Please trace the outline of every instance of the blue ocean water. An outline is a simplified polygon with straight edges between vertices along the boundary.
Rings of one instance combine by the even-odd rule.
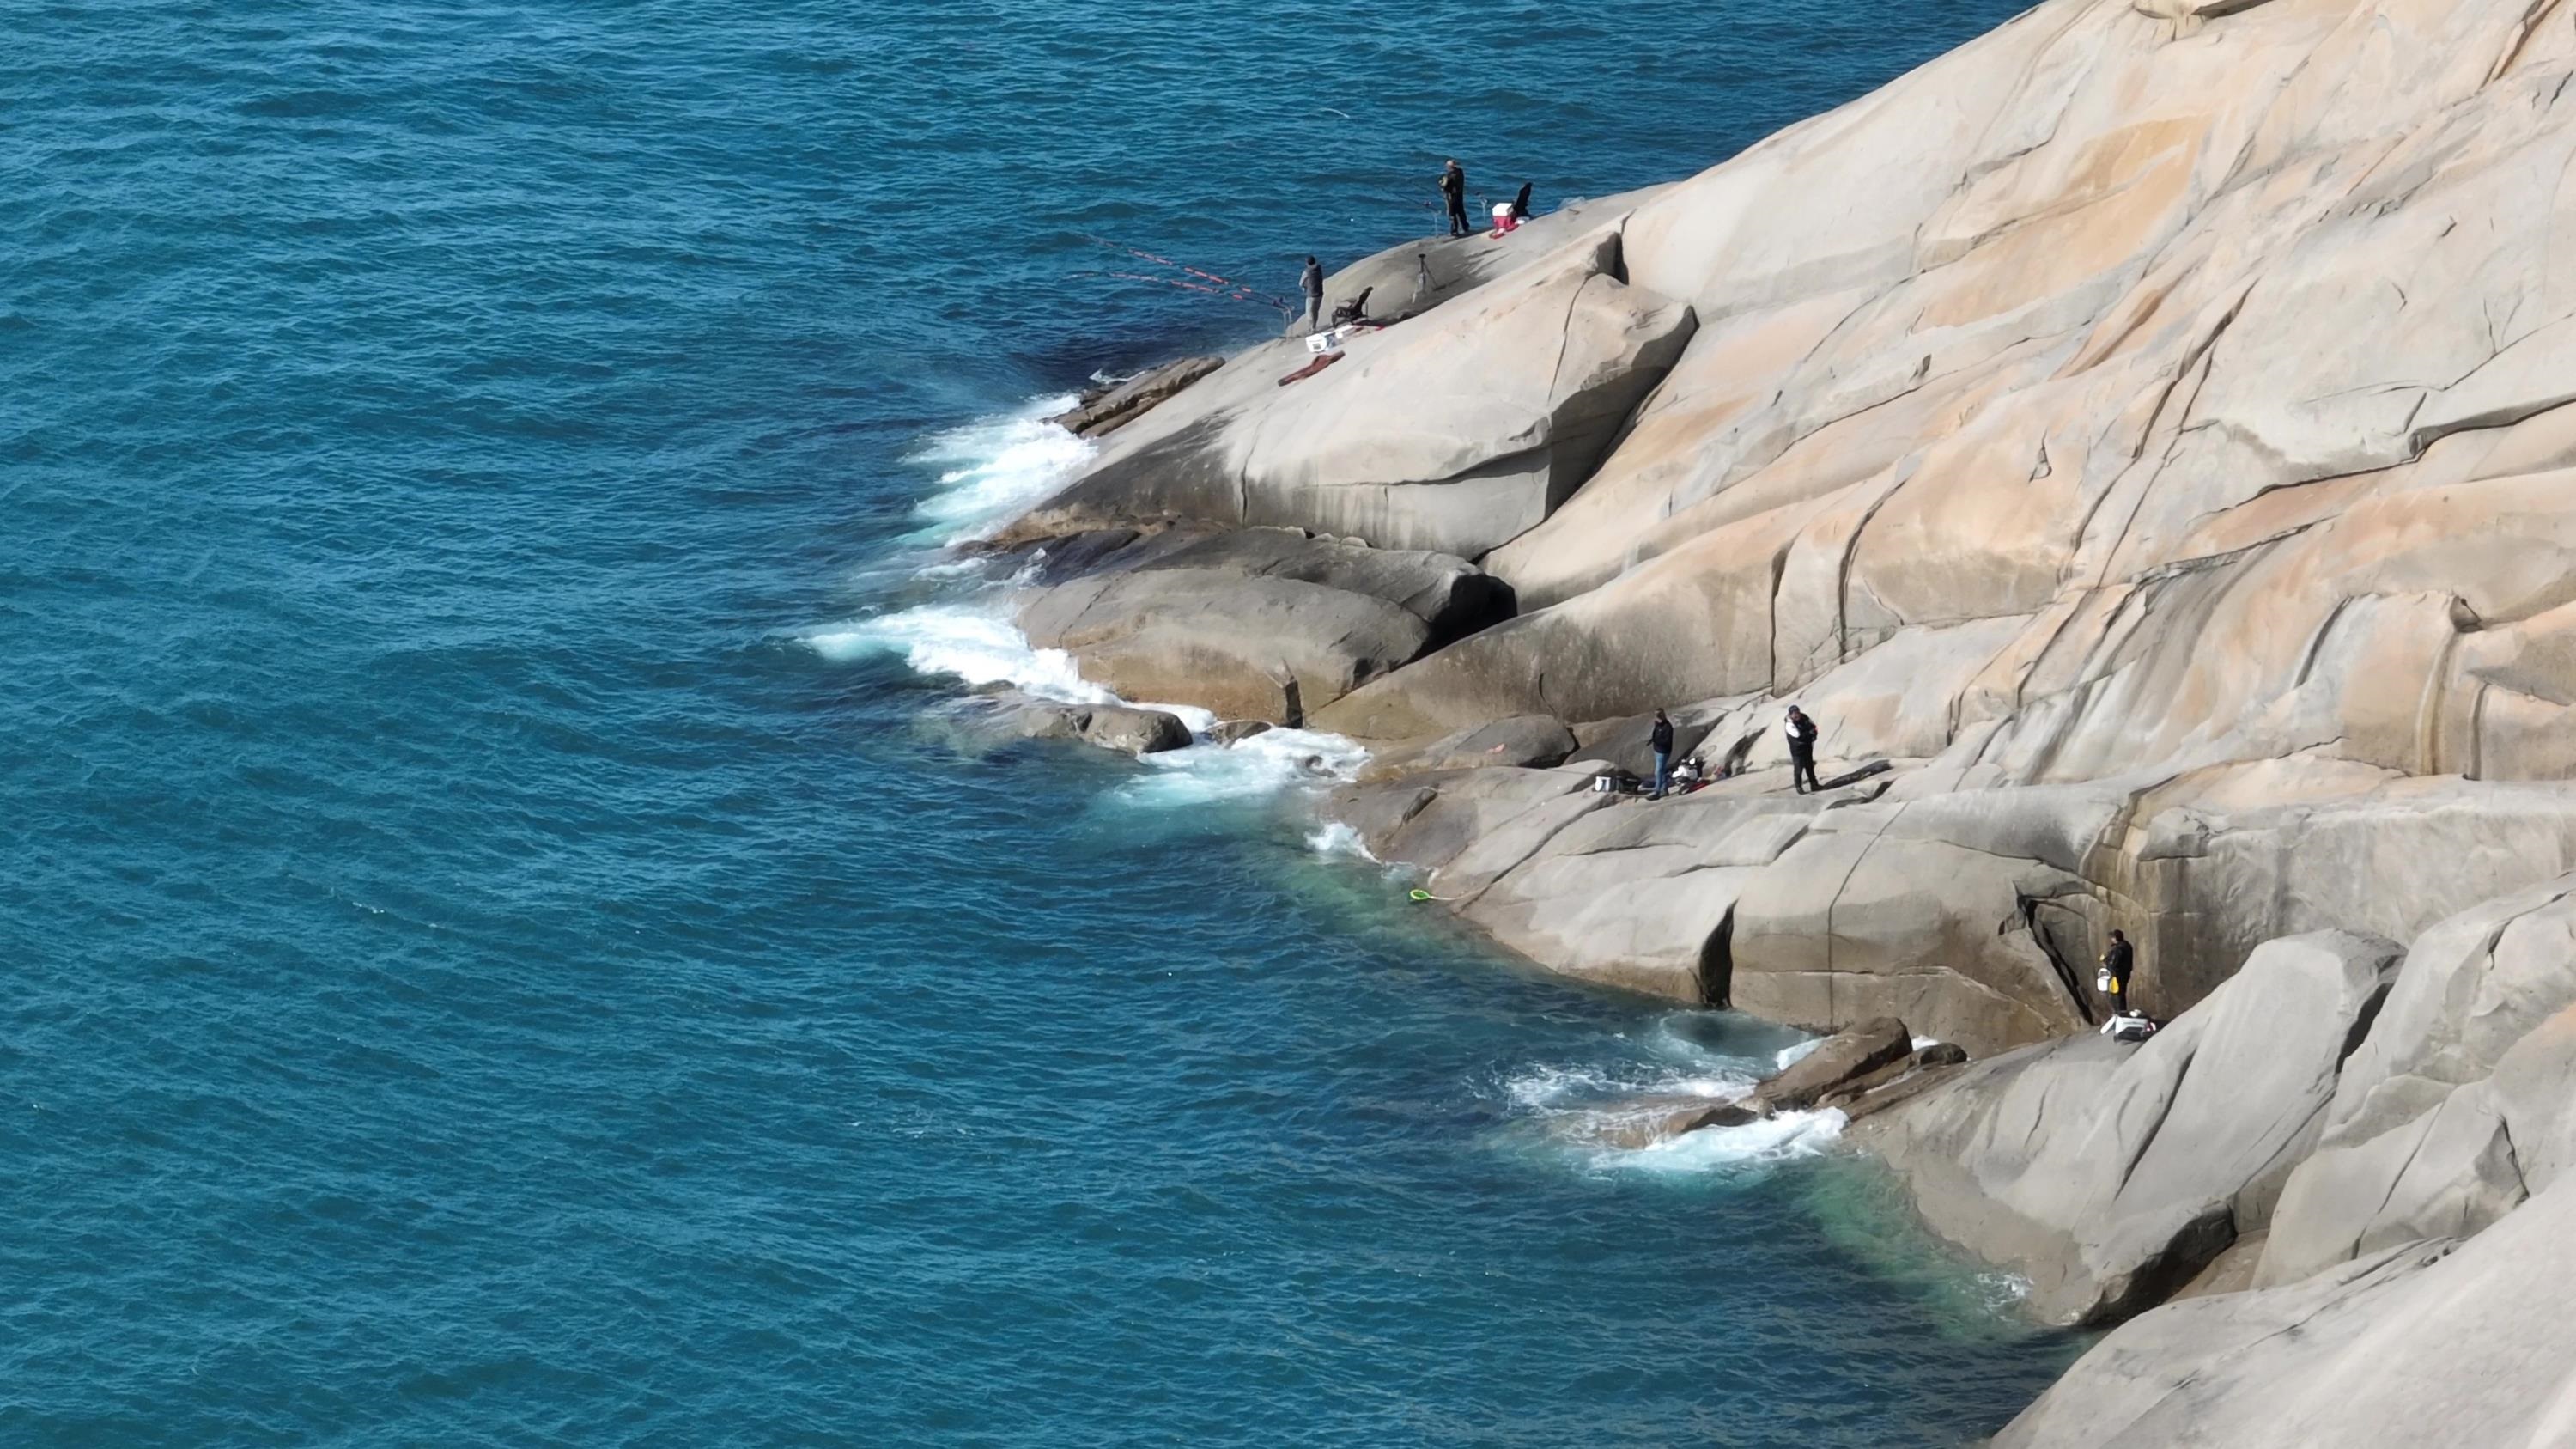
[[[1997,1311],[2001,1289],[1912,1241],[1868,1174],[1785,1132],[1623,1153],[1581,1135],[1617,1094],[1740,1081],[1792,1044],[1761,1024],[1590,994],[1526,976],[1401,902],[1401,881],[1319,844],[1272,757],[1207,757],[1151,769],[1061,746],[978,750],[957,735],[955,663],[1009,652],[924,548],[1021,497],[1068,461],[1031,406],[1100,370],[1260,334],[1266,313],[1115,277],[1099,234],[1286,292],[1304,251],[1348,257],[1424,229],[1431,169],[1458,153],[1481,191],[1533,179],[1541,203],[1679,176],[2004,18],[2005,4],[1640,3],[972,3],[27,3],[0,48],[0,841],[0,1443],[11,1445],[1952,1444],[2000,1424],[2066,1357]]]

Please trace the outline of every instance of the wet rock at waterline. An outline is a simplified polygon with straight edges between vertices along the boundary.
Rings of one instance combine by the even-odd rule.
[[[1082,579],[1036,594],[1021,606],[1018,619],[1033,645],[1073,653],[1086,680],[1124,697],[1174,700],[1232,716],[1299,725],[1313,709],[1419,655],[1429,636],[1421,618],[1385,600],[1297,581],[1200,570],[1162,569]]]
[[[997,738],[1074,740],[1138,756],[1189,747],[1194,737],[1185,722],[1168,712],[1116,704],[1075,704],[1037,698],[1013,689],[987,695],[974,720],[978,730]]]
[[[1718,1101],[1707,1097],[1674,1094],[1636,1098],[1610,1105],[1568,1129],[1597,1145],[1620,1149],[1636,1149],[1654,1146],[1703,1128],[1743,1126],[1758,1121],[1763,1114],[1738,1102]]]
[[[1966,1056],[1955,1047],[1933,1043],[1918,1051],[1904,1022],[1884,1018],[1817,1042],[1790,1065],[1733,1100],[1671,1095],[1635,1098],[1599,1115],[1592,1130],[1607,1146],[1642,1147],[1704,1129],[1743,1126],[1783,1113],[1832,1106],[1855,1120],[1915,1094]]]
[[[1215,355],[1180,359],[1150,369],[1134,377],[1084,396],[1073,410],[1048,419],[1080,437],[1093,438],[1108,434],[1140,417],[1222,366],[1225,360]]]
[[[1765,1111],[1799,1110],[1816,1105],[1829,1091],[1855,1083],[1884,1067],[1907,1059],[1913,1051],[1912,1034],[1903,1021],[1883,1016],[1827,1038],[1786,1069],[1757,1087],[1753,1101]]]
[[[1423,551],[1374,549],[1289,529],[1248,529],[1195,539],[1134,566],[1075,578],[1024,593],[1017,618],[1033,645],[1070,651],[1086,679],[1125,697],[1189,703],[1224,715],[1293,725],[1364,683],[1411,661],[1449,637],[1484,627],[1513,608],[1509,591],[1463,559]]]

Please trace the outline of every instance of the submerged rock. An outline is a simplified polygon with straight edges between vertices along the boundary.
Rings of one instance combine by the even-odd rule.
[[[1186,748],[1193,742],[1193,735],[1184,722],[1169,712],[1123,706],[1090,706],[1079,730],[1084,741],[1106,748],[1139,755]]]
[[[978,712],[977,725],[983,732],[1004,739],[1069,739],[1136,755],[1186,748],[1195,739],[1184,722],[1168,712],[1113,704],[1077,704],[1037,698],[1013,689],[988,695]]]
[[[1597,1145],[1629,1150],[1654,1146],[1704,1128],[1743,1126],[1761,1119],[1761,1112],[1740,1102],[1716,1101],[1704,1096],[1670,1095],[1638,1098],[1605,1107],[1572,1122],[1569,1128]]]

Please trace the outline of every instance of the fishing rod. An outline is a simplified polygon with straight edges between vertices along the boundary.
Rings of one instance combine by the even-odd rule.
[[[1156,282],[1266,306],[1285,315],[1294,313],[1303,305],[1275,295],[1257,291],[1250,284],[1109,239],[1086,235],[1082,239],[1105,249],[1120,252],[1213,284],[1209,286],[1198,286],[1167,277],[1153,277],[1119,273],[1106,274],[1120,279]]]

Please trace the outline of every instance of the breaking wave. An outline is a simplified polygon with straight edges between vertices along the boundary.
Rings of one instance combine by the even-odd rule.
[[[930,522],[939,542],[953,544],[985,538],[1068,483],[1096,447],[1046,420],[1073,407],[1078,399],[1069,394],[1035,399],[1014,410],[933,434],[907,458],[908,462],[940,467],[938,490],[917,506],[917,513]]]
[[[1298,729],[1275,729],[1226,745],[1203,743],[1188,749],[1144,756],[1145,774],[1120,788],[1119,797],[1137,804],[1187,806],[1268,796],[1294,786],[1319,787],[1350,781],[1367,759],[1366,750],[1342,736]]]
[[[929,604],[854,621],[807,635],[804,642],[827,660],[846,662],[877,655],[899,654],[916,673],[951,677],[971,686],[1007,684],[1036,697],[1070,703],[1112,703],[1110,691],[1082,679],[1071,655],[1063,650],[1034,648],[1012,622],[999,600],[983,602]]]
[[[1338,734],[1278,728],[1226,745],[1205,738],[1219,722],[1213,712],[1191,705],[1125,700],[1084,678],[1068,651],[1033,647],[1012,620],[1007,594],[985,561],[944,556],[912,570],[908,582],[946,597],[834,625],[803,636],[806,646],[835,663],[895,655],[919,674],[953,679],[969,687],[1008,686],[1036,698],[1072,704],[1130,703],[1174,714],[1201,741],[1185,749],[1145,756],[1141,773],[1112,794],[1115,802],[1159,807],[1189,807],[1270,796],[1298,786],[1319,787],[1351,780],[1368,758],[1365,749]],[[917,506],[944,545],[986,537],[1064,485],[1096,449],[1046,420],[1074,404],[1072,396],[1055,396],[930,436],[907,461],[942,466],[938,489]]]
[[[1794,1112],[1733,1126],[1711,1126],[1677,1134],[1668,1131],[1671,1120],[1700,1109],[1739,1102],[1755,1085],[1813,1049],[1813,1040],[1784,1041],[1791,1033],[1724,1012],[1670,1012],[1633,1038],[1621,1037],[1606,1060],[1532,1065],[1502,1076],[1493,1086],[1506,1111],[1505,1138],[1595,1173],[1690,1173],[1744,1169],[1820,1153],[1838,1137],[1847,1119],[1836,1110]]]
[[[1314,853],[1327,858],[1345,856],[1372,863],[1378,860],[1368,848],[1359,831],[1348,823],[1339,821],[1327,821],[1307,835],[1306,843]]]

